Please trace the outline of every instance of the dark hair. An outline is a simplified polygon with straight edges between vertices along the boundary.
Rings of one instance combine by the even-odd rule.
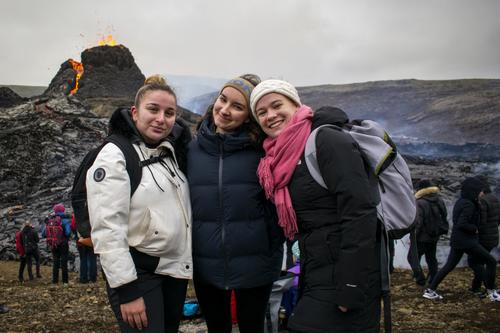
[[[241,126],[241,130],[248,133],[252,141],[255,146],[260,147],[263,141],[266,137],[260,126],[253,117],[251,113],[250,105],[247,105],[248,110],[249,114],[248,122],[244,122]],[[196,127],[197,132],[202,124],[207,118],[213,121],[213,108],[215,101],[207,108],[207,110],[201,118]],[[254,87],[260,83],[261,81],[260,77],[254,74],[244,74],[239,76],[239,78],[242,78],[251,83]],[[219,96],[220,96],[220,92],[216,97],[216,101]]]
[[[430,180],[426,179],[423,179],[419,181],[417,185],[417,189],[419,190],[433,186],[432,182]]]
[[[480,175],[476,177],[482,182],[483,186],[483,192],[486,194],[491,193],[491,189],[489,184],[488,177],[485,175]]]
[[[134,103],[137,108],[140,104],[145,94],[150,91],[155,91],[159,90],[164,91],[171,94],[174,98],[177,105],[177,98],[175,93],[172,87],[168,85],[164,77],[158,74],[156,74],[146,78],[143,86],[138,90],[136,94]]]

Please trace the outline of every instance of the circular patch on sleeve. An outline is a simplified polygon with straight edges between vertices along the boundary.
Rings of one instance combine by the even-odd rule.
[[[99,168],[95,170],[93,177],[96,182],[101,182],[105,177],[106,173],[104,169],[103,168]]]

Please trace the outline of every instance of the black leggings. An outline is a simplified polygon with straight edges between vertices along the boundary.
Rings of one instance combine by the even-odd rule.
[[[485,262],[484,262],[479,258],[472,256],[468,256],[468,264],[470,268],[474,271],[474,277],[472,283],[471,289],[474,290],[479,290],[485,278]],[[488,252],[492,252],[490,251],[494,248],[493,247],[489,247],[483,246],[486,250]]]
[[[456,266],[462,257],[464,253],[479,259],[483,261],[486,265],[486,269],[484,277],[484,282],[487,289],[495,289],[496,260],[488,252],[488,251],[479,244],[471,248],[465,249],[458,249],[451,247],[449,255],[446,264],[439,271],[429,286],[429,289],[436,290],[441,281],[446,277],[448,273],[452,271]]]
[[[219,289],[211,285],[202,284],[194,280],[196,295],[205,318],[208,330],[208,333],[230,333],[232,328],[230,302],[231,294],[231,290],[227,290]],[[236,306],[238,323],[240,333],[263,333],[265,315],[271,291],[272,284],[262,286],[253,288],[241,289],[235,289]]]
[[[188,280],[184,279],[179,279],[168,276],[164,276],[162,282],[147,292],[142,296],[144,300],[146,308],[146,313],[148,321],[148,327],[144,328],[140,331],[130,326],[122,320],[120,305],[117,292],[107,286],[109,301],[117,319],[121,333],[145,333],[150,332],[154,333],[158,332],[177,333],[182,315],[186,292],[187,284]]]

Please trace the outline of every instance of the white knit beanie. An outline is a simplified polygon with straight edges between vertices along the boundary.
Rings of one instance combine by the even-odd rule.
[[[274,79],[270,79],[261,82],[254,88],[251,94],[250,100],[250,104],[253,117],[257,119],[255,112],[255,108],[258,101],[264,96],[270,93],[278,93],[287,97],[291,99],[295,103],[299,106],[303,105],[302,104],[297,91],[294,86],[289,83],[285,81]]]

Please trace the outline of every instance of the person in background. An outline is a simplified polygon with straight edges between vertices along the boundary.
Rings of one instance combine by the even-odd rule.
[[[35,260],[36,270],[36,277],[41,279],[40,268],[40,259],[38,246],[39,238],[38,234],[34,228],[30,220],[25,222],[25,223],[23,228],[21,232],[21,237],[22,245],[24,250],[25,262],[27,266],[29,278],[31,280],[33,280],[32,265],[33,259]],[[19,280],[22,281],[24,268],[21,263],[21,268],[19,274]]]
[[[57,284],[59,280],[59,269],[61,269],[62,280],[63,284],[68,284],[68,264],[69,246],[68,242],[71,234],[70,217],[65,212],[65,206],[61,203],[57,203],[53,208],[54,213],[48,217],[47,221],[42,230],[42,237],[46,239],[47,244],[52,253],[53,262],[52,267],[52,283]]]
[[[484,183],[483,190],[484,195],[480,199],[480,220],[478,228],[478,234],[479,244],[484,247],[490,253],[499,243],[499,232],[498,228],[500,224],[500,204],[499,200],[492,192],[486,178],[485,177],[479,179]],[[468,264],[471,269],[473,269],[474,275],[470,291],[475,294],[481,296],[486,295],[481,291],[481,287],[485,274],[485,263],[480,257],[468,256]]]
[[[71,223],[71,231],[77,235],[77,248],[79,253],[80,259],[79,276],[79,282],[82,283],[96,282],[97,277],[97,273],[96,262],[97,257],[94,252],[92,245],[90,246],[86,245],[80,241],[80,237],[78,236],[76,222],[74,214],[73,213]]]
[[[360,151],[353,148],[353,140],[348,134],[328,127],[320,130],[316,139],[317,160],[328,189],[322,187],[310,176],[304,157],[305,145],[312,129],[324,124],[337,124],[341,126],[349,120],[341,109],[329,107],[321,108],[314,113],[308,106],[302,104],[296,89],[290,83],[280,80],[265,80],[253,90],[251,97],[251,107],[253,115],[267,136],[263,144],[266,155],[259,164],[258,174],[267,196],[276,204],[280,225],[289,240],[297,234],[300,251],[300,273],[298,302],[288,322],[288,327],[295,332],[370,332],[379,330],[381,305],[381,269],[380,259],[381,227],[377,220],[377,193],[376,180],[366,170]]]
[[[423,286],[428,282],[432,281],[438,270],[438,264],[436,256],[437,243],[440,236],[448,232],[447,212],[445,204],[439,194],[439,188],[435,186],[428,180],[424,179],[419,182],[417,186],[418,190],[415,194],[417,205],[417,210],[415,228],[410,234],[410,249],[408,253],[408,260],[413,271],[413,274],[417,284]],[[424,254],[428,267],[429,273],[427,279],[424,274],[420,262]]]
[[[130,108],[116,109],[109,122],[109,134],[119,134],[130,140],[143,166],[141,182],[131,198],[130,178],[126,170],[125,157],[120,148],[113,143],[107,143],[100,151],[87,173],[86,181],[91,235],[95,253],[99,255],[101,264],[107,280],[109,301],[117,319],[121,332],[177,332],[182,315],[188,280],[192,277],[191,232],[191,210],[187,180],[180,165],[184,165],[176,144],[190,139],[189,129],[177,119],[178,113],[177,99],[174,91],[161,76],[155,75],[147,79],[136,95],[134,105]]]
[[[487,290],[487,296],[492,301],[500,301],[500,295],[496,292],[495,287],[496,261],[483,246],[479,245],[478,234],[478,228],[480,216],[480,208],[479,199],[483,194],[484,185],[478,178],[470,177],[464,180],[461,186],[461,192],[460,197],[455,204],[453,210],[453,225],[450,242],[450,252],[446,263],[438,272],[425,291],[422,297],[433,300],[444,298],[436,292],[437,288],[442,281],[456,266],[462,257],[464,253],[473,256],[478,260],[485,262],[486,268],[484,280]]]
[[[262,145],[263,134],[250,113],[250,93],[260,80],[256,75],[246,74],[228,81],[221,89],[214,104],[209,107],[198,127],[197,137],[189,144],[188,159],[188,174],[193,212],[193,250],[195,290],[210,333],[231,333],[231,293],[234,289],[239,332],[258,333],[264,331],[264,320],[273,282],[278,278],[281,270],[284,238],[278,225],[274,206],[266,198],[256,174],[258,163],[263,154]]]
[[[15,236],[16,246],[16,252],[19,254],[20,258],[20,264],[19,268],[18,277],[19,282],[24,282],[24,270],[26,266],[26,261],[25,252],[22,240],[22,230],[24,229],[25,225],[23,224],[20,229],[16,232]],[[29,272],[31,272],[31,269],[29,269]],[[31,276],[31,279],[33,279],[33,276]]]

